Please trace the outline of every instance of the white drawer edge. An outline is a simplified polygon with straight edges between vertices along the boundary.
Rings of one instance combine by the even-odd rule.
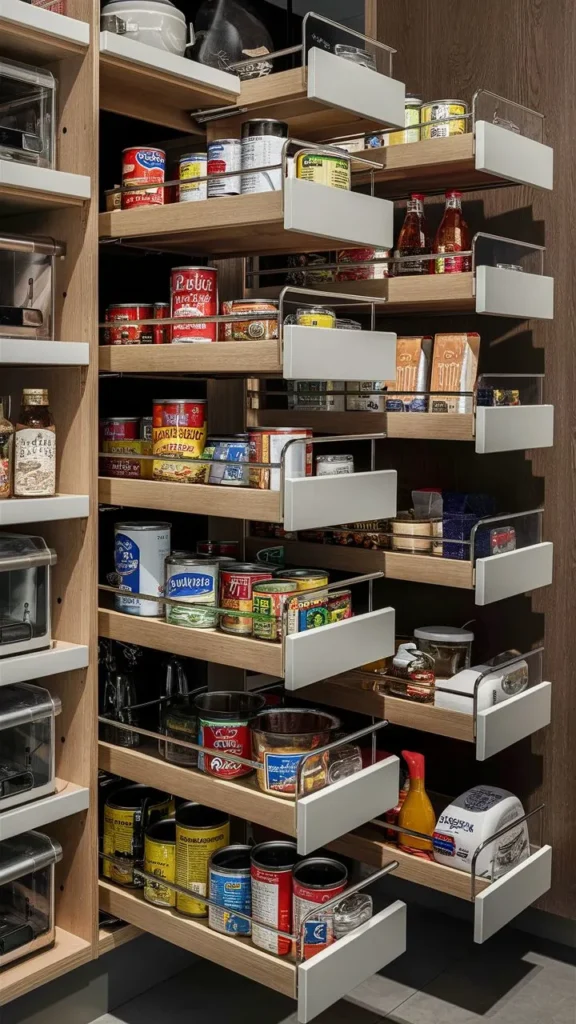
[[[528,273],[487,265],[481,265],[476,267],[475,285],[476,313],[523,319],[534,319],[551,320],[554,316],[554,281],[552,277]]]
[[[510,597],[527,593],[535,589],[551,584],[553,572],[553,543],[543,542],[516,550],[478,559],[475,565],[475,603],[482,606]]]
[[[474,903],[474,942],[483,943],[548,891],[551,885],[552,848],[546,844],[521,863],[476,896]]]
[[[338,242],[361,246],[365,245],[380,248],[392,248],[394,236],[393,221],[394,205],[391,201],[356,192],[334,188],[298,178],[287,178],[284,187],[284,229],[322,237]]]
[[[283,377],[288,380],[325,380],[328,366],[333,380],[351,381],[384,380],[394,379],[396,371],[396,347],[397,337],[395,333],[378,331],[360,331],[349,329],[327,328],[313,328],[296,325],[285,325],[283,333]]]
[[[389,125],[393,127],[404,127],[405,88],[403,83],[365,67],[356,65],[349,61],[344,64],[341,57],[318,47],[312,47],[308,54],[308,98],[334,108],[350,112],[379,124]]]
[[[549,725],[551,718],[551,697],[552,687],[550,682],[544,681],[488,709],[478,712],[476,724],[476,759],[482,761],[505,749],[522,739]]]
[[[518,450],[526,450],[553,446],[554,436],[554,405],[536,405],[535,406],[477,407],[476,414],[476,426],[475,451],[480,454]]]
[[[394,653],[395,623],[395,612],[393,608],[383,608],[336,623],[286,636],[284,642],[284,676],[286,689],[293,691],[367,663],[389,656]]]
[[[90,39],[90,27],[89,23],[38,7],[16,0],[0,0],[0,19],[16,24],[24,26],[34,31],[40,31],[57,39],[65,39],[88,47]]]
[[[546,145],[486,121],[478,120],[475,125],[475,163],[476,169],[508,180],[546,190],[552,190],[553,186],[554,157],[552,148]]]
[[[343,522],[355,522],[383,518],[392,518],[396,515],[397,497],[397,470],[376,470],[378,471],[315,477],[287,478],[284,484],[284,501],[283,524],[287,531],[335,526]]]

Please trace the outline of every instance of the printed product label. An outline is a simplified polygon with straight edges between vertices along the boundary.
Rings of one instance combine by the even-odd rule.
[[[145,838],[145,850],[144,871],[168,882],[175,882],[175,845],[162,843]],[[176,892],[158,882],[146,881],[144,887],[144,897],[147,901],[161,906],[174,907],[176,902]]]
[[[209,861],[212,853],[230,844],[229,822],[216,829],[202,829],[196,830],[184,828],[176,824],[176,883],[180,886],[202,895],[207,895]],[[207,906],[199,900],[176,893],[176,909],[182,913],[199,917],[207,916]]]
[[[54,428],[17,428],[15,436],[15,481],[14,492],[16,496],[53,496],[56,488],[56,436]]]
[[[292,876],[290,871],[271,872],[253,865],[252,870],[252,919],[282,931],[290,933],[292,921]],[[254,944],[258,947],[279,955],[286,955],[290,950],[291,944],[289,940],[279,937],[273,932],[254,923],[252,936]]]
[[[248,915],[251,915],[251,881],[249,875],[233,877],[229,875],[221,874],[213,869],[210,872],[210,898],[220,904],[224,909],[220,911],[209,908],[209,923],[211,927],[223,933],[241,935],[251,935],[251,923],[230,912],[236,910]]]
[[[314,892],[314,899],[307,899],[300,895],[300,890],[308,895],[312,891],[304,889],[294,882],[294,931],[298,938],[298,945],[303,941],[303,959],[308,959],[329,945],[334,941],[333,928],[333,908],[325,911],[321,909],[321,904],[328,902],[344,890],[345,885],[338,886],[329,890]],[[307,916],[312,910],[317,912],[307,920],[303,929],[302,926]]]
[[[434,849],[447,856],[454,857],[456,852],[456,846],[454,837],[444,833],[434,832],[433,837],[433,845]]]
[[[164,169],[165,163],[165,157],[163,152],[148,149],[146,150],[137,151],[135,159],[137,163],[147,171],[158,169]]]
[[[122,885],[133,885],[135,881],[133,874],[135,832],[141,828],[141,810],[118,809],[106,806],[104,813],[103,851],[104,855],[104,876]]]
[[[297,773],[298,765],[301,759],[301,755],[295,754],[271,754],[265,753],[264,758],[266,789],[286,793],[294,793],[296,788]]]
[[[250,773],[251,769],[234,760],[232,755],[236,754],[246,759],[251,758],[251,750],[250,731],[246,723],[230,723],[223,725],[218,722],[211,722],[201,721],[199,732],[199,745],[212,750],[218,750],[222,752],[220,756],[213,756],[199,753],[198,764],[200,770],[225,778],[233,778]]]
[[[9,496],[11,487],[10,468],[10,463],[9,459],[0,458],[0,497],[4,498]]]
[[[129,535],[119,532],[115,533],[115,569],[121,580],[119,588],[128,592],[159,595],[164,582],[164,562],[170,551],[170,530],[160,532],[144,531],[139,537],[139,544]],[[119,610],[134,614],[146,616],[156,616],[164,613],[161,605],[156,601],[133,598],[115,595],[115,606]]]
[[[117,533],[115,539],[115,565],[116,573],[121,576],[120,589],[129,591],[140,592],[140,550],[137,544],[125,534]],[[121,610],[140,609],[140,600],[133,599],[116,596],[116,606]]]
[[[174,599],[181,598],[191,601],[207,595],[215,597],[215,584],[214,577],[204,573],[192,574],[194,573],[179,573],[170,577],[168,581],[168,589],[167,596]]]
[[[243,171],[252,167],[272,167],[281,163],[284,144],[286,140],[280,137],[272,136],[249,136],[242,140],[241,162]],[[279,166],[272,169],[242,176],[242,194],[265,192],[279,190],[282,186],[282,170]]]

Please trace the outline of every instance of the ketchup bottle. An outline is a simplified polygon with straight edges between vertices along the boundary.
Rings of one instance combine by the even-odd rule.
[[[470,232],[468,226],[463,217],[461,199],[463,193],[453,190],[446,193],[446,204],[445,211],[434,240],[433,252],[438,254],[447,253],[456,253],[470,250],[471,246]],[[471,256],[455,256],[449,258],[432,261],[430,272],[438,274],[467,272],[471,270]]]
[[[412,194],[408,202],[406,215],[397,241],[397,245],[394,254],[396,258],[414,255],[425,255],[431,253],[431,248],[424,211],[424,196],[420,194]],[[429,274],[429,261],[415,260],[406,260],[403,262],[394,264],[394,274],[401,275]]]

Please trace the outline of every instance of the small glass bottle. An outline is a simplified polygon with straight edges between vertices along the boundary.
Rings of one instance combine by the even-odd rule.
[[[8,418],[9,406],[9,398],[0,396],[0,501],[12,497],[13,483],[13,460],[14,438],[14,427]]]
[[[394,255],[397,260],[402,257],[426,255],[431,253],[431,247],[424,210],[424,196],[416,193],[411,195],[407,205],[406,215],[398,238]],[[417,259],[413,260],[406,260],[394,264],[394,272],[396,276],[406,275],[429,274],[429,261]]]
[[[452,190],[446,193],[446,205],[444,214],[437,231],[434,242],[433,252],[437,254],[467,252],[471,247],[470,231],[463,217],[462,208],[462,192]],[[441,274],[471,272],[471,256],[457,256],[431,261],[431,273]]]
[[[15,433],[14,476],[14,495],[18,497],[43,497],[54,496],[56,489],[56,435],[54,421],[49,408],[48,390],[43,389],[24,389],[22,395],[22,403]]]

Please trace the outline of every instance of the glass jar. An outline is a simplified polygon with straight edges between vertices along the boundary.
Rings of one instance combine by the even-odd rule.
[[[461,671],[470,667],[474,637],[474,633],[468,629],[449,626],[419,627],[413,631],[419,650],[430,655],[434,660],[434,671],[437,679],[449,678]]]

